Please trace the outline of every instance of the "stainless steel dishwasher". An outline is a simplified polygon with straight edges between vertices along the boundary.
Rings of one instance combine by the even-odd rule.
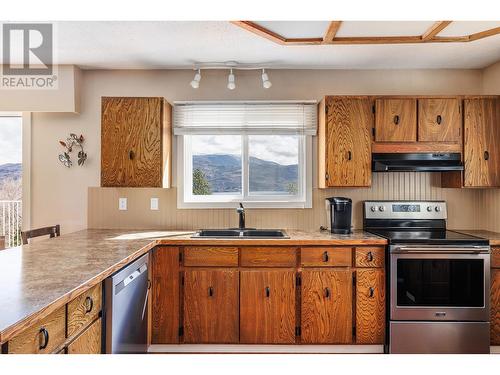
[[[147,308],[147,304],[149,292],[149,282],[148,277],[149,255],[147,254],[128,265],[105,280],[105,311],[106,353],[145,353],[147,350],[147,323],[148,317]]]

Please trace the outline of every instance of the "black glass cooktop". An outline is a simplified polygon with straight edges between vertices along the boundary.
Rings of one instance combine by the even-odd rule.
[[[481,246],[485,246],[489,245],[489,240],[458,232],[447,230],[420,230],[416,231],[412,230],[386,230],[380,229],[378,230],[369,230],[371,233],[388,239],[390,244],[401,243],[435,244],[458,245]]]

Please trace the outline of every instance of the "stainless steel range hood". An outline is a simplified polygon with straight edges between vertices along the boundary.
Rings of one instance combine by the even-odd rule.
[[[376,153],[372,155],[372,171],[377,172],[392,172],[405,171],[428,172],[459,171],[464,169],[460,153]]]

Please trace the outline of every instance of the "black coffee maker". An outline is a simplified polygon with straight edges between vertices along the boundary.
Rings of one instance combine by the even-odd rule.
[[[340,197],[332,197],[326,199],[329,205],[329,211],[330,224],[331,232],[337,234],[347,234],[351,233],[352,201],[350,198]]]

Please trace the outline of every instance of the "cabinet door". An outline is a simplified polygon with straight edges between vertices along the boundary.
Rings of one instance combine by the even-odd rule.
[[[491,301],[490,299],[491,307],[491,345],[500,345],[500,269],[492,269],[491,272]]]
[[[481,98],[483,99],[468,99],[464,101],[464,126],[465,130],[464,149],[465,176],[464,181],[464,186],[469,187],[491,187],[500,186],[500,126],[497,125],[500,121],[500,99]]]
[[[104,97],[102,101],[101,134],[101,186],[106,187],[162,187],[163,152],[163,111],[164,99],[157,98]]]
[[[152,261],[152,344],[167,344],[179,342],[179,318],[180,306],[179,259],[179,248],[175,247],[166,247],[162,246],[154,249]]]
[[[457,99],[445,99],[434,98],[430,99],[418,99],[418,140],[428,142],[459,142],[461,133],[462,123],[460,112],[460,101]]]
[[[376,99],[375,131],[375,140],[378,142],[415,142],[417,134],[417,103],[416,99]]]
[[[326,162],[326,185],[330,187],[347,187],[352,186],[356,187],[371,186],[371,131],[373,124],[372,100],[366,99],[335,97],[326,97],[326,104],[325,154]]]
[[[301,334],[302,343],[313,344],[347,344],[352,343],[352,271],[346,270],[339,270],[325,271],[322,270],[318,271],[302,271]]]
[[[385,279],[383,270],[365,270],[356,270],[356,342],[359,344],[383,344],[385,332]]]
[[[238,295],[239,287],[239,275],[237,270],[186,270],[184,284],[184,343],[237,343],[239,339]]]
[[[295,329],[296,319],[295,312],[296,304],[295,271],[263,271],[257,270],[255,271],[241,271],[240,276],[240,342],[256,344],[290,344],[295,342]]]
[[[101,348],[101,333],[102,321],[100,317],[89,327],[74,341],[68,346],[67,350],[68,354],[100,354],[102,349]]]

